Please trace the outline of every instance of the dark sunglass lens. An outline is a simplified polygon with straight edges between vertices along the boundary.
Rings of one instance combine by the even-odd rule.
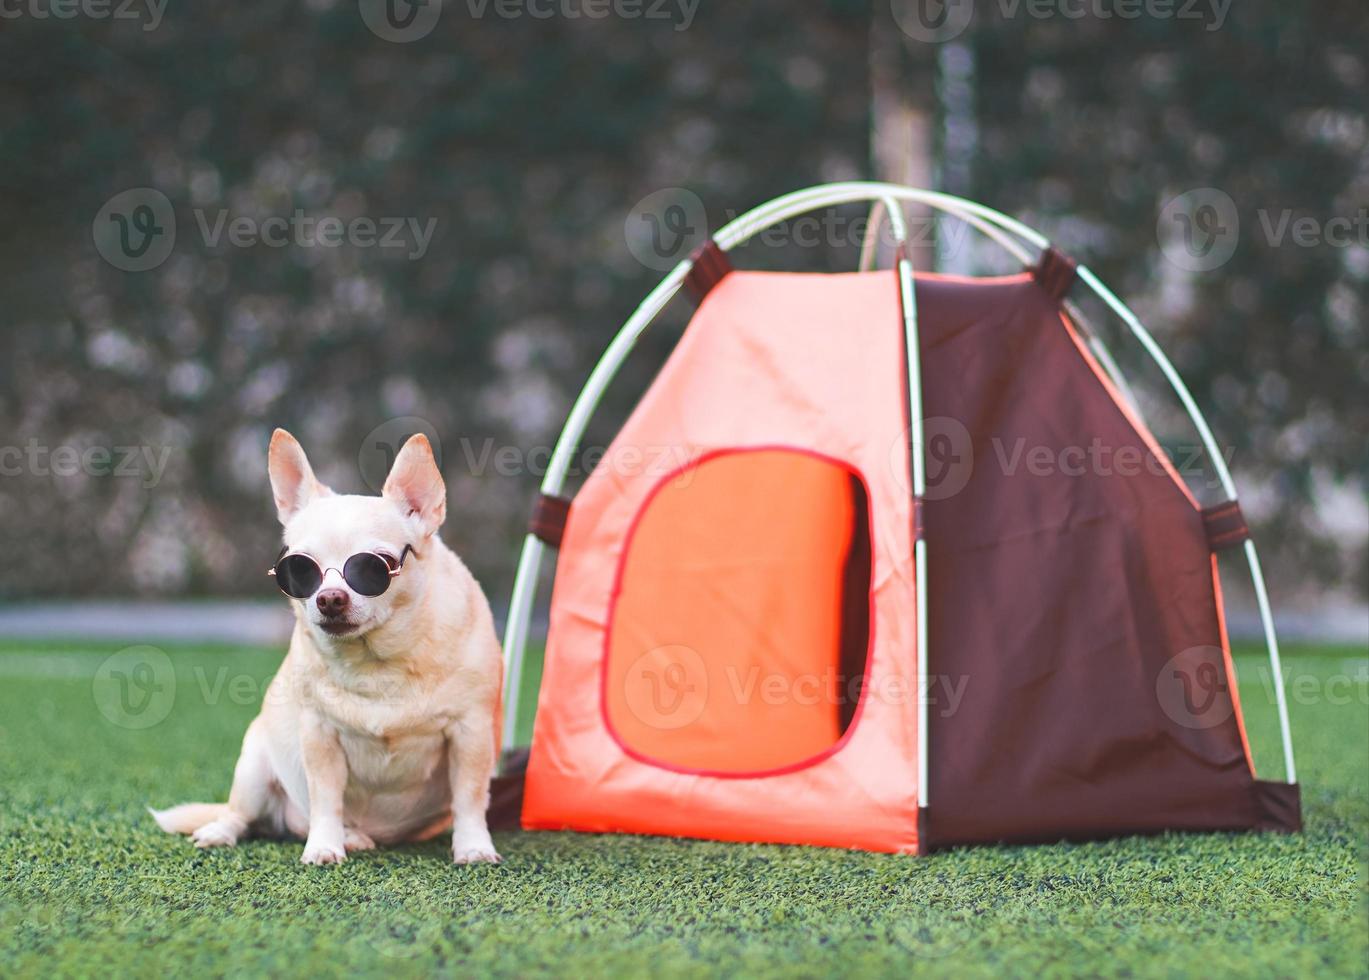
[[[378,596],[386,591],[390,583],[390,566],[376,554],[361,553],[350,557],[343,568],[343,576],[352,589],[361,595],[371,597]]]
[[[287,555],[276,564],[276,577],[279,588],[289,596],[301,599],[306,598],[314,593],[321,583],[322,575],[318,565],[311,559],[303,555]]]

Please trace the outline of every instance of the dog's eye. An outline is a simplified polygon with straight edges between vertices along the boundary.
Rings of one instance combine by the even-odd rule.
[[[398,558],[390,553],[384,552],[376,552],[384,561],[391,571],[395,570],[398,566]]]

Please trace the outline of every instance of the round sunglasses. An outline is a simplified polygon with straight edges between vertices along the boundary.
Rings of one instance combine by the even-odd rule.
[[[411,545],[406,545],[399,559],[395,560],[374,552],[361,552],[348,557],[341,570],[341,575],[349,587],[358,594],[367,597],[376,597],[387,591],[393,578],[399,574],[409,553],[414,551]],[[285,554],[284,550],[274,566],[266,574],[275,578],[277,585],[284,594],[294,599],[307,599],[320,588],[327,570],[322,568],[315,559],[304,553]]]

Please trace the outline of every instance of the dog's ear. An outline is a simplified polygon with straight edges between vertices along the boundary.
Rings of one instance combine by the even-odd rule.
[[[400,450],[384,485],[382,495],[400,505],[409,519],[414,523],[423,539],[435,532],[445,519],[446,507],[446,495],[445,486],[427,437],[420,433],[410,437]]]
[[[273,434],[268,453],[268,472],[279,519],[284,524],[317,497],[332,496],[332,490],[317,481],[303,449],[295,438],[284,429],[276,428]]]

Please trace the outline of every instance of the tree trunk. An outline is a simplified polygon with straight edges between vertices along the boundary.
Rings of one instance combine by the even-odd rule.
[[[935,107],[936,46],[910,38],[899,29],[887,4],[877,4],[870,24],[869,69],[871,88],[871,161],[875,179],[927,189],[935,189]],[[915,268],[926,271],[935,269],[935,238],[932,211],[919,205],[904,208],[909,224],[909,250]],[[891,260],[890,235],[882,234],[878,261],[886,266]]]

